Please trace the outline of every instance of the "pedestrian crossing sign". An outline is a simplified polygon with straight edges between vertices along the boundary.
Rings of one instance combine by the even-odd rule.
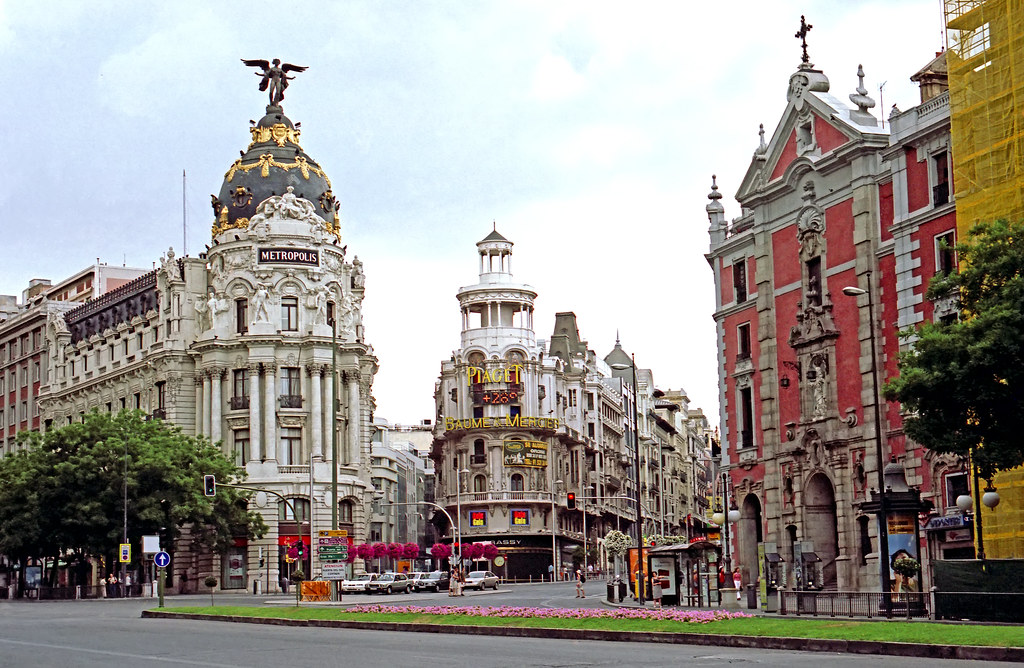
[[[131,548],[130,543],[121,543],[120,546],[120,557],[119,559],[120,563],[130,563],[131,559]]]

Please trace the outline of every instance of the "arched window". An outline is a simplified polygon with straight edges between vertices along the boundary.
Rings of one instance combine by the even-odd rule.
[[[292,498],[286,504],[283,500],[278,503],[278,517],[279,521],[283,521],[292,522],[296,521],[295,514],[297,514],[299,521],[306,522],[309,518],[309,514],[310,507],[308,499]],[[291,508],[294,507],[294,515]]]
[[[352,524],[353,522],[353,504],[349,501],[340,501],[338,509],[338,519],[339,523]]]
[[[524,479],[522,474],[516,473],[511,476],[510,483],[510,487],[511,491],[516,491],[520,492],[524,491]]]
[[[476,475],[473,479],[474,492],[487,492],[486,480],[486,476],[482,475]]]

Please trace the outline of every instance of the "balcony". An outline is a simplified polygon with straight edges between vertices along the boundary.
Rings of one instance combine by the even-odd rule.
[[[248,396],[234,396],[230,398],[230,408],[233,410],[238,410],[247,409],[250,407],[249,398]]]
[[[487,461],[487,458],[485,454],[473,454],[470,458],[471,465],[485,465]]]
[[[933,204],[935,207],[946,204],[949,202],[949,182],[935,184],[932,189]]]
[[[280,395],[280,408],[302,408],[302,395]]]

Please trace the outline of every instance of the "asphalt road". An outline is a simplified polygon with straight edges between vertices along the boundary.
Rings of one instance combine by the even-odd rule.
[[[851,655],[629,643],[510,638],[350,630],[314,629],[182,620],[140,619],[141,610],[156,607],[156,599],[52,602],[0,602],[0,666],[35,667],[187,666],[275,668],[301,668],[307,666],[377,666],[442,665],[446,667],[601,666],[734,665],[778,666],[787,668],[860,666],[912,668],[983,666],[983,662],[947,661]],[[571,584],[508,586],[496,592],[472,593],[458,600],[439,594],[346,597],[345,603],[377,602],[421,604],[512,605],[563,607],[602,605],[596,595],[576,600]],[[285,603],[284,598],[225,595],[216,597],[220,604]],[[201,605],[210,598],[199,595],[167,598],[167,606]]]

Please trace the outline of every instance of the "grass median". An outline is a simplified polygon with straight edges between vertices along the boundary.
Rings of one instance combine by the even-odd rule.
[[[690,633],[766,637],[784,637],[918,643],[936,645],[1008,647],[1024,647],[1024,627],[895,620],[881,621],[762,617],[747,616],[715,611],[612,609],[569,609],[494,607],[404,606],[367,605],[345,609],[314,607],[253,607],[231,606],[162,608],[164,613],[191,613],[223,616],[304,620],[333,620],[473,626],[602,630],[648,633]]]

